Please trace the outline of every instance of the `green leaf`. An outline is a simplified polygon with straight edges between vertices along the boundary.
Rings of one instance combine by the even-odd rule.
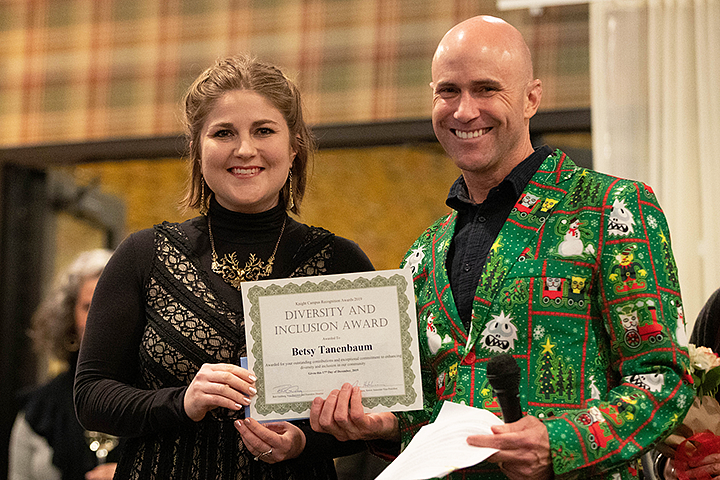
[[[716,367],[705,373],[701,387],[704,395],[710,395],[715,393],[720,385],[720,367]],[[698,396],[700,393],[698,390]]]

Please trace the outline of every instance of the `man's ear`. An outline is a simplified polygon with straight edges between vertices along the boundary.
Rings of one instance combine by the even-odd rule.
[[[538,111],[542,96],[542,82],[538,79],[536,79],[527,84],[525,95],[525,118],[530,119]]]

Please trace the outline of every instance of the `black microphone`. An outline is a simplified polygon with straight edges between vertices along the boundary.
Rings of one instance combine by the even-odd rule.
[[[503,419],[505,423],[511,423],[521,419],[523,415],[520,403],[519,394],[519,387],[521,375],[520,369],[516,361],[512,355],[504,353],[491,358],[487,365],[486,376],[496,395],[502,411]]]

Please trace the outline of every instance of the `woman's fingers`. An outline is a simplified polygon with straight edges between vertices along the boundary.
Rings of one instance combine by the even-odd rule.
[[[209,410],[219,407],[238,410],[250,404],[250,397],[256,394],[255,382],[256,378],[247,370],[233,364],[204,364],[195,376],[185,393],[184,402],[185,411],[189,418],[195,421],[201,420]]]
[[[268,463],[273,463],[297,457],[303,451],[305,444],[305,437],[303,432],[296,426],[287,422],[261,424],[252,419],[245,419],[235,421],[235,427],[239,432],[248,451],[256,460]]]
[[[196,375],[194,381],[203,381],[229,387],[233,390],[240,392],[248,396],[254,395],[256,391],[254,386],[256,379],[249,371],[236,365],[228,364],[204,364]]]

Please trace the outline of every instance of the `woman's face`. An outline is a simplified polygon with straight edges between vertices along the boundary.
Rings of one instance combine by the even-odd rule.
[[[91,277],[84,280],[79,289],[74,311],[75,323],[77,334],[79,339],[82,340],[89,310],[94,291],[98,281],[98,277]]]
[[[209,114],[200,136],[201,169],[205,180],[221,206],[233,211],[245,213],[257,213],[269,210],[278,204],[280,191],[286,181],[296,152],[291,146],[289,130],[283,115],[263,95],[247,90],[232,90],[220,97]]]

